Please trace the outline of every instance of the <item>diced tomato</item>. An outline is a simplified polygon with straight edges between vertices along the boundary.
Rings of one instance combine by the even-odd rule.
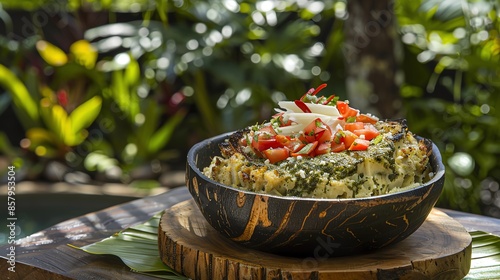
[[[275,139],[277,138],[272,138],[270,139],[259,139],[255,140],[255,138],[252,142],[252,147],[257,150],[261,152],[268,149],[273,148],[278,148],[283,146]]]
[[[268,126],[262,126],[264,127],[260,128],[258,132],[257,132],[259,139],[268,139],[272,138],[277,135],[276,131],[274,129],[271,125],[266,125]]]
[[[318,145],[318,143],[319,142],[315,141],[314,142],[306,144],[303,148],[296,152],[292,153],[292,156],[313,156],[313,154],[315,150]]]
[[[345,145],[345,147],[350,147],[352,144],[358,137],[357,135],[350,131],[346,130],[345,132],[344,130],[345,137],[344,135],[343,141]]]
[[[349,150],[357,151],[366,150],[368,149],[370,143],[369,141],[365,139],[358,138],[356,139],[355,139],[353,143],[349,146]]]
[[[340,114],[345,118],[350,117],[354,117],[358,115],[359,114],[359,110],[354,109],[349,106],[346,102],[342,101],[337,101],[337,108]]]
[[[335,134],[333,138],[333,142],[337,144],[339,144],[343,142],[344,140],[345,134],[342,130],[338,130]]]
[[[275,136],[275,138],[278,142],[279,143],[284,147],[288,145],[290,143],[291,139],[289,136],[281,135],[279,134]]]
[[[285,121],[283,117],[284,112],[280,112],[282,113],[275,114],[272,118],[277,120],[279,127],[283,127],[290,126],[292,123],[292,121],[290,120]]]
[[[376,130],[370,129],[364,128],[366,129],[360,129],[352,131],[355,132],[353,133],[359,136],[364,135],[364,139],[369,140],[371,140],[378,136],[380,133]]]
[[[314,141],[318,141],[319,143],[323,143],[331,140],[331,136],[332,134],[330,129],[327,125],[322,122],[320,118],[317,118],[314,120],[304,128],[304,136],[306,141],[310,143]]]
[[[377,123],[378,119],[374,117],[364,114],[358,114],[360,115],[356,116],[356,121],[360,122],[373,124]]]
[[[328,142],[331,141],[332,135],[332,133],[329,126],[326,126],[326,129],[320,134],[315,134],[317,135],[317,139],[316,140],[320,143]]]
[[[291,145],[288,146],[289,150],[292,152],[296,152],[301,150],[306,144],[301,142],[302,141],[296,140],[298,141],[293,141]]]
[[[346,123],[344,127],[345,130],[350,130],[348,131],[354,132],[356,130],[364,129],[364,123],[362,122],[354,122],[352,123]]]
[[[281,147],[279,143],[275,138],[277,134],[273,127],[269,125],[270,126],[264,126],[259,129],[254,136],[252,140],[252,147],[258,151],[262,152],[263,151],[270,148],[276,148]]]
[[[272,149],[268,149],[263,151],[264,156],[268,159],[270,163],[275,164],[273,163],[279,162],[288,158],[290,154],[289,150],[285,148],[274,148]]]
[[[346,146],[345,146],[344,142],[337,143],[333,142],[331,144],[331,151],[333,152],[337,152],[335,153],[340,152],[346,150]]]
[[[319,144],[317,148],[316,149],[316,155],[326,154],[330,152],[331,152],[331,143],[327,142],[326,142]]]

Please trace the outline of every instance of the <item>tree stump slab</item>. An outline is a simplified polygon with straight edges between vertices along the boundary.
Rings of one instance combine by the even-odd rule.
[[[216,231],[207,223],[192,199],[179,203],[166,210],[161,219],[159,229],[159,250],[162,261],[178,272],[193,279],[364,279],[461,279],[469,272],[471,258],[471,236],[460,224],[439,210],[434,209],[420,228],[407,238],[400,242],[377,250],[351,256],[328,258],[328,252],[335,248],[329,248],[327,244],[319,244],[317,252],[313,257],[301,258],[271,254],[243,247],[233,242]]]

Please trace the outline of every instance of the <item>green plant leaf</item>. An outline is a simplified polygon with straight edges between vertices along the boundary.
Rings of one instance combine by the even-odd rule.
[[[472,231],[470,233],[472,237],[472,254],[471,267],[469,273],[464,279],[472,280],[473,279],[498,279],[500,272],[500,237],[498,236],[480,231]]]
[[[69,146],[72,146],[79,141],[77,140],[79,135],[74,135],[67,113],[63,107],[57,104],[51,104],[47,98],[43,98],[41,102],[41,114],[44,121],[48,128],[60,141]]]
[[[159,256],[157,234],[161,213],[158,213],[145,223],[133,226],[122,231],[112,236],[95,243],[84,246],[80,248],[71,246],[92,254],[106,254],[118,256],[127,266],[136,272],[165,279],[180,280],[188,279],[176,273],[162,262]]]
[[[183,120],[185,115],[186,115],[186,111],[180,109],[175,115],[168,119],[168,121],[157,131],[153,134],[149,143],[148,148],[149,153],[152,154],[156,153],[168,143],[178,124]]]
[[[94,97],[83,103],[71,112],[69,119],[72,129],[72,133],[75,134],[79,133],[81,130],[86,128],[92,124],[99,114],[101,109],[102,103],[102,99],[98,96],[94,96]]]
[[[16,107],[20,108],[23,113],[29,117],[29,122],[34,126],[38,123],[39,119],[38,108],[35,101],[32,98],[24,84],[18,79],[14,73],[4,66],[0,64],[0,86],[3,86],[12,96],[13,101]]]
[[[29,149],[35,152],[37,156],[49,158],[56,157],[58,153],[58,151],[62,145],[62,139],[59,138],[52,132],[42,128],[30,128],[26,133],[26,138],[29,139]]]

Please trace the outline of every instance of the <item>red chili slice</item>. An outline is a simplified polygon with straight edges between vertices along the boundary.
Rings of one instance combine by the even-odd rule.
[[[311,111],[308,107],[303,101],[300,100],[296,100],[294,101],[297,106],[305,113],[311,113]]]

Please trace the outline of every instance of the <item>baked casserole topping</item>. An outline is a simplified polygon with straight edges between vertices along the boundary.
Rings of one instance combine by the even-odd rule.
[[[317,93],[327,85],[323,84],[316,89],[311,89],[300,100],[278,102],[280,108],[269,122],[252,126],[234,133],[220,146],[221,156],[214,157],[210,165],[203,170],[204,174],[217,182],[245,190],[279,195],[318,198],[343,198],[366,197],[390,193],[417,186],[427,181],[433,175],[429,163],[430,144],[423,140],[418,140],[408,129],[404,120],[392,121],[380,120],[375,116],[364,114],[349,106],[348,101],[340,101],[334,96],[318,98]]]

